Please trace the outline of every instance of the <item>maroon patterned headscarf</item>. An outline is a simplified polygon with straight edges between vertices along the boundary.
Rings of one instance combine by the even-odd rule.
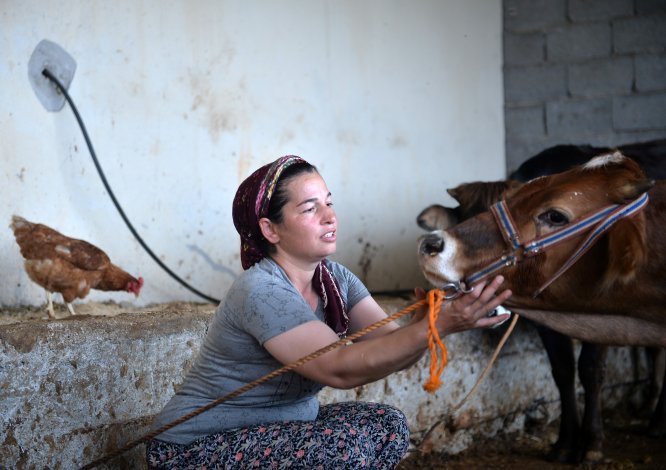
[[[259,219],[267,217],[271,200],[278,182],[284,170],[293,164],[309,164],[298,156],[286,155],[258,169],[242,182],[237,191],[233,203],[232,215],[234,224],[241,238],[241,259],[242,267],[246,270],[268,255],[262,247],[267,243],[261,232],[259,225]],[[325,313],[325,322],[341,337],[348,333],[349,319],[346,310],[346,305],[340,294],[339,285],[333,274],[327,266],[326,260],[322,260],[316,268],[313,279],[313,287],[323,301]]]

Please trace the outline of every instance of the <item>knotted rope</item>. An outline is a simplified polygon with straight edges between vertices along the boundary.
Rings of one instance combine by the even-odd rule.
[[[447,363],[448,356],[446,348],[440,337],[436,327],[436,323],[444,298],[444,291],[434,289],[429,291],[426,297],[429,305],[428,320],[428,347],[430,351],[430,358],[431,358],[429,371],[430,375],[429,380],[422,386],[426,391],[433,393],[440,387],[442,383],[440,378]],[[440,353],[438,356],[438,347]]]

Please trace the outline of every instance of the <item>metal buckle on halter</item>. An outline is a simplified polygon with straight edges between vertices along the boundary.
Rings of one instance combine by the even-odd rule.
[[[519,260],[519,258],[516,254],[520,255],[520,251],[516,250],[516,252],[512,253],[508,253],[502,256],[500,259],[504,266],[512,266],[516,265]]]
[[[473,291],[473,287],[469,288],[464,287],[464,283],[461,284],[461,281],[454,281],[443,285],[439,288],[444,292],[444,300],[452,300],[457,298],[464,294],[469,293]],[[452,293],[448,293],[449,291],[453,291]]]
[[[522,253],[524,257],[530,257],[534,256],[538,254],[542,251],[542,247],[537,244],[533,241],[525,246],[523,251]]]

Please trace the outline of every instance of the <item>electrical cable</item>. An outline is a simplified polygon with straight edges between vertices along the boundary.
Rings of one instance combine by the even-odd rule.
[[[212,303],[216,304],[220,303],[220,300],[206,295],[190,285],[176,274],[157,257],[140,236],[131,223],[116,198],[106,179],[105,175],[98,161],[90,139],[84,124],[75,105],[66,90],[54,75],[47,69],[43,69],[42,74],[56,85],[67,101],[75,116],[79,125],[98,173],[113,203],[130,231],[139,243],[158,265],[163,269],[175,280],[190,291]]]

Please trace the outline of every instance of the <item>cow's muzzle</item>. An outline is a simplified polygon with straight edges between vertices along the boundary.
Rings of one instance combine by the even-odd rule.
[[[433,232],[428,234],[421,237],[419,246],[419,250],[421,254],[432,256],[436,256],[444,250],[444,239],[437,233]]]

